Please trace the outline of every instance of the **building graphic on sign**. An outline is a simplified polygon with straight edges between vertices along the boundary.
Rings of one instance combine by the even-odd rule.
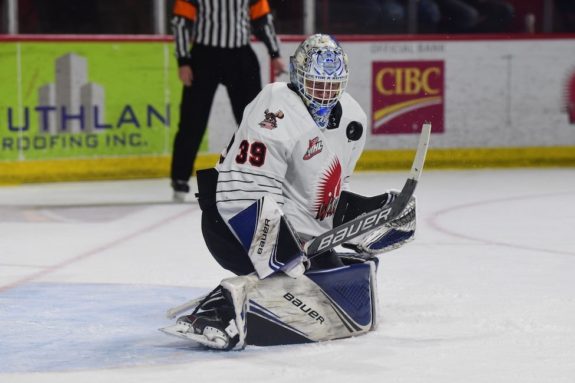
[[[69,53],[55,59],[55,82],[47,84],[39,88],[38,93],[39,106],[38,113],[40,132],[52,134],[73,133],[94,133],[99,122],[105,120],[105,112],[104,108],[105,94],[103,87],[88,80],[88,66],[86,58],[73,53]]]

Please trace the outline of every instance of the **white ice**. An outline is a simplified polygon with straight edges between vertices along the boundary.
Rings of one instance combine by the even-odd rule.
[[[424,171],[418,190],[418,225],[416,241],[380,257],[379,284],[381,315],[379,329],[361,337],[309,345],[252,347],[240,352],[211,352],[157,331],[172,322],[164,317],[165,310],[213,288],[231,274],[220,268],[207,252],[200,231],[200,212],[197,203],[171,204],[167,180],[38,184],[0,188],[0,383],[43,382],[58,383],[123,382],[325,382],[526,383],[575,383],[575,169],[568,169],[471,170],[467,171]],[[407,172],[359,173],[352,184],[355,191],[370,196],[402,185]]]

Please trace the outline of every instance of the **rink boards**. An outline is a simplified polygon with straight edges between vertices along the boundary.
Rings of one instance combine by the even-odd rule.
[[[514,37],[486,36],[419,36],[415,39],[397,36],[339,36],[350,59],[351,73],[348,90],[360,103],[368,114],[367,147],[357,166],[359,170],[408,169],[413,154],[419,125],[424,121],[432,122],[433,132],[427,166],[434,168],[537,166],[575,166],[575,36],[518,35]],[[172,44],[169,37],[93,37],[57,36],[49,37],[7,38],[0,40],[0,63],[3,91],[0,95],[0,183],[38,182],[47,181],[163,177],[168,176],[172,140],[177,128],[180,87],[176,75]],[[225,147],[235,128],[225,89],[221,88],[217,93],[197,168],[213,167],[221,149]],[[263,84],[270,81],[269,60],[262,44],[254,43],[261,64]],[[300,40],[300,36],[282,36],[282,56],[287,59]],[[285,74],[276,80],[287,81]]]

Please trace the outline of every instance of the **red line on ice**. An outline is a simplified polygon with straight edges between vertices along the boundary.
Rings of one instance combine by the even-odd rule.
[[[166,218],[123,237],[117,239],[71,258],[49,267],[30,275],[3,286],[0,286],[0,293],[1,293],[49,274],[59,270],[69,265],[103,252],[118,245],[126,242],[143,234],[151,231],[167,223],[178,219],[196,210],[196,205],[184,211],[172,216]]]
[[[545,197],[549,197],[568,194],[573,194],[573,192],[562,192],[558,193],[553,193],[515,197],[511,197],[498,199],[479,201],[469,203],[450,207],[440,210],[434,213],[426,220],[431,227],[438,231],[454,237],[481,242],[490,245],[494,245],[533,251],[562,255],[575,256],[575,253],[571,252],[540,248],[491,240],[460,233],[443,227],[437,222],[439,217],[455,211],[460,210],[509,201],[515,201],[540,198]]]

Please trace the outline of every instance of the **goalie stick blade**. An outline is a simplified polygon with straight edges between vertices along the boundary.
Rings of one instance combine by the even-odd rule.
[[[199,305],[204,298],[206,298],[207,294],[198,297],[184,303],[178,306],[174,307],[171,308],[166,311],[166,316],[168,319],[172,319],[186,311],[193,309]]]
[[[431,123],[424,123],[422,126],[422,130],[420,134],[418,145],[416,153],[412,166],[409,177],[417,181],[421,173],[425,162],[431,131]]]
[[[390,205],[374,210],[345,223],[316,237],[304,245],[304,250],[308,258],[312,258],[343,243],[377,228],[392,220],[404,210],[412,196],[417,185],[425,160],[428,147],[431,130],[431,123],[425,123],[422,127],[417,149],[411,169],[410,174],[400,193],[397,197]]]
[[[190,331],[190,327],[182,324],[176,324],[174,325],[158,329],[162,332],[168,335],[174,336],[178,338],[188,340],[207,347],[221,350],[226,349],[228,345],[227,341],[219,337],[211,336],[206,336],[201,334],[197,334],[192,331]]]
[[[190,339],[186,334],[190,326],[186,326],[181,324],[175,324],[167,327],[161,328],[158,330],[160,331],[168,335],[169,335],[184,339]]]

